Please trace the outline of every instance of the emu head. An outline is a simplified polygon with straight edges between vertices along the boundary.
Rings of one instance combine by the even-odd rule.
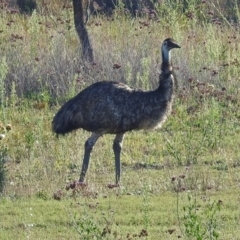
[[[170,50],[174,48],[181,48],[172,38],[168,38],[164,40],[162,46],[162,54],[163,62],[170,62]]]

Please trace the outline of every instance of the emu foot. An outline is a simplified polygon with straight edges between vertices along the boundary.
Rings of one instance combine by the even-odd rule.
[[[85,189],[87,186],[87,184],[83,182],[73,181],[73,182],[69,184],[66,186],[66,190],[73,189],[73,190],[80,189]]]
[[[110,189],[118,187],[120,187],[120,185],[118,184],[108,184],[108,188]]]

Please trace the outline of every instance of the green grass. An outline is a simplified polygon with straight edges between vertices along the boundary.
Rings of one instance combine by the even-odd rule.
[[[157,11],[163,15],[157,20],[150,20],[146,17],[133,19],[128,16],[115,15],[111,18],[100,16],[90,19],[88,27],[93,46],[96,66],[84,65],[80,57],[79,44],[73,25],[71,9],[63,9],[48,15],[36,12],[31,16],[22,16],[18,14],[10,14],[1,8],[0,26],[1,48],[0,67],[0,134],[5,134],[5,138],[0,140],[0,215],[0,239],[176,239],[239,239],[239,207],[240,160],[239,143],[240,139],[239,88],[239,59],[240,38],[238,22],[231,26],[226,18],[220,18],[221,25],[212,22],[213,16],[209,15],[212,5],[202,5],[194,11],[191,4],[192,20],[177,7],[170,12],[166,1],[165,5]],[[161,130],[146,132],[135,132],[127,133],[123,143],[122,160],[122,180],[120,189],[108,189],[107,185],[114,182],[115,176],[112,142],[114,136],[107,135],[100,138],[93,150],[89,170],[86,177],[87,189],[75,191],[65,189],[68,184],[78,179],[84,150],[84,143],[90,134],[82,130],[56,139],[51,130],[51,122],[54,115],[65,100],[73,96],[80,90],[94,82],[102,80],[114,80],[124,82],[132,86],[148,90],[155,88],[158,82],[161,42],[168,37],[173,37],[181,45],[181,49],[172,52],[173,63],[179,84],[171,116]],[[121,65],[119,69],[112,68],[115,63]]]
[[[70,198],[62,201],[44,200],[38,198],[22,199],[11,199],[6,198],[1,201],[1,239],[92,239],[103,234],[105,228],[110,232],[103,237],[106,239],[129,239],[137,239],[143,229],[147,230],[149,240],[158,238],[165,239],[175,239],[180,235],[183,239],[184,221],[183,217],[185,213],[182,208],[188,206],[187,192],[179,193],[179,203],[177,211],[177,194],[166,192],[158,195],[150,193],[146,193],[137,195],[129,195],[113,190],[109,190],[104,196],[93,198],[89,191],[84,198],[81,194],[77,196],[75,200]],[[238,205],[239,203],[239,194],[237,194],[237,187],[232,189],[217,191],[209,191],[204,194],[197,195],[198,213],[199,217],[206,217],[204,211],[214,200],[222,202],[221,210],[216,215],[217,226],[216,230],[221,235],[220,239],[238,239],[239,233],[238,227],[239,217]],[[144,202],[144,194],[148,194],[148,202]],[[172,234],[169,233],[173,230]]]

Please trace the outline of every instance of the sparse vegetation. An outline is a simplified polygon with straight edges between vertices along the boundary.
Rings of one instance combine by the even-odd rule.
[[[188,195],[188,201],[189,201],[188,205],[183,207],[184,214],[183,221],[185,229],[186,236],[190,239],[195,239],[199,240],[206,239],[218,239],[220,235],[219,236],[218,227],[219,229],[218,222],[219,224],[218,218],[218,214],[221,209],[221,206],[222,202],[220,199],[217,203],[216,201],[212,202],[207,201],[207,203],[204,207],[203,210],[201,205],[197,205],[197,199],[193,199],[192,196]]]
[[[79,239],[83,236],[92,239],[238,239],[240,234],[239,225],[239,212],[240,154],[238,146],[240,141],[239,80],[240,73],[239,58],[240,41],[239,8],[237,1],[189,1],[185,7],[171,0],[162,2],[157,9],[159,15],[157,19],[147,15],[140,18],[133,18],[118,8],[112,16],[91,16],[87,25],[94,52],[94,64],[87,64],[82,60],[78,37],[74,28],[71,1],[51,1],[44,6],[40,0],[31,15],[23,15],[1,3],[0,28],[0,123],[0,205],[0,239]],[[121,188],[108,190],[107,186],[114,177],[114,163],[111,145],[113,136],[109,135],[105,136],[98,141],[92,154],[92,159],[86,179],[88,186],[83,189],[64,189],[67,185],[78,178],[83,154],[85,140],[90,134],[81,130],[62,138],[56,138],[51,132],[51,121],[59,106],[86,86],[101,80],[114,80],[124,82],[134,87],[152,90],[158,83],[160,45],[166,37],[174,37],[181,46],[181,50],[174,52],[172,57],[179,86],[171,117],[161,130],[150,132],[134,132],[126,135],[122,159],[123,176]],[[233,7],[234,14],[228,14]]]

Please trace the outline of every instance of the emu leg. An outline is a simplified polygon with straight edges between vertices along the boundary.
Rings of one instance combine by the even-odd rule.
[[[116,187],[119,184],[120,180],[121,171],[121,167],[120,156],[122,147],[122,143],[124,135],[125,134],[117,134],[114,140],[113,145],[113,149],[115,157],[115,163],[116,179]]]
[[[85,149],[83,161],[82,168],[79,181],[81,184],[84,180],[85,176],[88,169],[90,157],[90,155],[94,145],[98,139],[101,135],[102,134],[93,133],[92,134],[85,143]]]

